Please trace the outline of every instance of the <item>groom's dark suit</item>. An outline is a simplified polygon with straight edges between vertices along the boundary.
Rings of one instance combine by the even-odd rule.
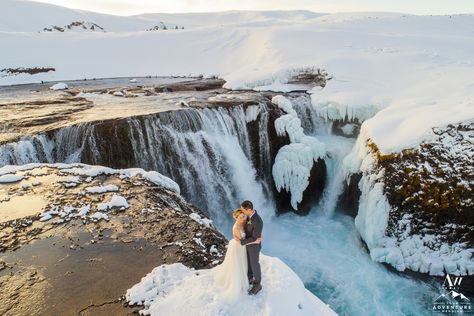
[[[248,273],[249,281],[253,276],[255,284],[261,284],[261,270],[259,262],[259,255],[261,248],[261,244],[255,244],[247,245],[257,240],[261,236],[263,228],[263,222],[260,216],[256,212],[248,219],[244,228],[246,234],[246,238],[241,240],[241,244],[246,245],[248,263]]]

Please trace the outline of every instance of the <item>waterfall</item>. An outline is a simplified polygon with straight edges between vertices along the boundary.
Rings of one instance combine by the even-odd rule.
[[[341,315],[431,315],[431,301],[439,295],[437,285],[429,282],[423,282],[407,277],[403,277],[387,270],[382,264],[373,262],[364,247],[356,229],[353,218],[340,212],[337,208],[338,197],[344,189],[345,173],[342,167],[343,158],[352,150],[355,139],[333,134],[333,122],[325,120],[318,116],[307,98],[297,97],[292,100],[293,106],[302,122],[305,134],[314,136],[325,145],[328,153],[325,159],[327,174],[327,180],[322,197],[307,216],[299,216],[292,213],[288,213],[266,222],[264,233],[269,236],[263,248],[264,252],[280,257],[303,279],[307,288],[319,297]]]
[[[80,162],[110,166],[115,168],[138,167],[148,170],[155,170],[171,178],[180,185],[182,195],[190,201],[210,213],[219,228],[228,222],[230,217],[222,214],[231,212],[244,199],[255,201],[257,208],[273,213],[271,167],[272,157],[270,140],[268,134],[270,121],[267,105],[262,103],[248,110],[242,106],[196,109],[191,108],[172,112],[164,112],[152,115],[133,117],[121,120],[88,123],[62,128],[56,131],[33,136],[23,137],[20,141],[0,146],[0,165],[39,162]]]
[[[81,161],[81,156],[87,146],[91,156],[96,159],[88,162],[92,164],[99,161],[100,154],[95,144],[94,131],[94,124],[80,124],[59,129],[52,134],[48,133],[23,137],[17,142],[0,145],[0,166],[11,164],[14,165],[19,165],[36,162],[45,162],[50,163],[57,162],[72,163]]]
[[[259,179],[252,158],[251,140],[248,133],[245,111],[244,107],[235,107],[228,109],[222,108],[197,110],[191,109],[161,116],[157,118],[129,118],[127,122],[130,126],[134,156],[137,163],[142,168],[155,170],[173,179],[180,185],[182,194],[188,198],[191,202],[206,209],[212,214],[215,221],[225,221],[219,214],[224,210],[229,211],[238,206],[238,201],[249,199],[256,201],[268,201],[270,192],[264,178]],[[267,126],[260,126],[259,132],[263,134],[258,141],[259,154],[270,158],[270,147],[266,133]],[[268,124],[268,114],[263,110],[260,115],[259,124],[263,125]],[[270,168],[269,161],[260,161],[262,168]]]

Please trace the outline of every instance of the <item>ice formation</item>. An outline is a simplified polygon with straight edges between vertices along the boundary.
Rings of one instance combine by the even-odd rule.
[[[311,95],[312,104],[316,111],[317,115],[327,120],[339,120],[356,121],[362,122],[374,116],[382,107],[382,106],[374,104],[342,104],[338,102],[333,102],[326,100],[320,102],[317,92]]]
[[[291,206],[297,211],[298,205],[303,199],[303,194],[309,183],[310,173],[314,163],[319,159],[325,156],[326,152],[324,144],[319,141],[314,137],[305,135],[302,128],[300,119],[298,118],[290,100],[283,96],[280,95],[273,97],[272,102],[287,113],[275,120],[275,128],[278,135],[288,134],[291,144],[281,147],[277,155],[272,169],[272,173],[276,188],[279,192],[283,189],[291,193]]]
[[[246,118],[246,123],[251,122],[256,120],[261,111],[261,106],[259,105],[250,105],[252,106],[248,106],[245,112]]]

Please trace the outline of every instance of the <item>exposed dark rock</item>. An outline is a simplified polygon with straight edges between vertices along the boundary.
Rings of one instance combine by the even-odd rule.
[[[22,67],[18,68],[5,68],[0,70],[0,74],[3,73],[1,76],[2,77],[21,74],[28,74],[32,75],[40,73],[46,73],[51,71],[55,71],[55,68],[49,67],[35,67],[31,68]]]
[[[166,92],[189,91],[203,91],[222,88],[225,82],[223,79],[203,79],[199,80],[187,81],[174,84],[168,84],[156,86],[154,90],[159,93]]]
[[[359,200],[361,193],[358,185],[361,178],[361,174],[352,174],[349,179],[349,183],[345,182],[344,184],[344,188],[341,195],[339,196],[337,204],[336,209],[345,213],[355,218],[358,212]]]
[[[336,135],[353,138],[356,138],[360,131],[360,124],[357,120],[349,122],[350,121],[342,120],[334,120],[332,126],[332,132]]]
[[[91,22],[79,21],[74,21],[62,27],[54,25],[50,27],[46,27],[41,31],[46,32],[62,32],[74,30],[96,31],[100,31],[105,32],[104,28],[95,23]]]
[[[309,84],[309,85],[325,87],[327,81],[332,79],[325,70],[319,68],[311,67],[305,68],[300,68],[293,70],[293,71],[287,83],[294,84]]]

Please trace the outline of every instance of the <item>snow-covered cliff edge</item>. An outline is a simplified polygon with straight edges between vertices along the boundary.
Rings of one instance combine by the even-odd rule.
[[[374,141],[368,135],[363,124],[361,134],[352,152],[345,160],[345,166],[349,173],[361,173],[362,177],[359,183],[361,193],[355,222],[362,238],[366,242],[373,260],[390,264],[400,271],[407,269],[418,272],[441,276],[447,273],[458,275],[474,275],[474,168],[474,126],[471,122],[432,129],[431,141],[424,141],[418,146],[391,154],[382,154]]]
[[[127,291],[126,298],[130,304],[139,304],[145,306],[141,312],[146,315],[227,315],[231,316],[246,315],[267,316],[306,315],[333,316],[337,315],[332,309],[307,290],[300,279],[290,268],[277,258],[262,255],[261,258],[263,290],[256,296],[244,295],[233,304],[224,304],[219,296],[219,289],[214,286],[211,270],[195,270],[187,268],[181,264],[165,265],[157,267],[137,284]]]

